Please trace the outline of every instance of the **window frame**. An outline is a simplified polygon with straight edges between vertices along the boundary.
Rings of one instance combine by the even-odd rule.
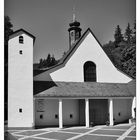
[[[24,38],[21,34],[19,37],[19,42],[20,44],[24,44]]]
[[[84,82],[96,82],[97,80],[96,68],[96,64],[94,62],[90,61],[86,61],[83,66],[83,70],[84,72],[83,71],[84,75]]]

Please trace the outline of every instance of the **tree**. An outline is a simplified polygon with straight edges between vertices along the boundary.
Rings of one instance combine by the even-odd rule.
[[[133,32],[135,36],[136,34],[136,20],[134,23],[134,27]]]
[[[39,64],[39,68],[42,68],[43,66],[43,59],[42,58],[38,61],[40,61]]]
[[[136,22],[135,20],[133,30],[132,43],[135,44],[136,44]]]
[[[130,24],[128,22],[127,28],[126,28],[124,36],[127,43],[130,44],[132,43],[132,32],[133,34],[131,27],[130,29]]]
[[[13,33],[13,28],[12,30],[13,26],[11,22],[9,17],[7,16],[5,16],[4,19],[4,44],[7,45],[8,45],[9,36]]]
[[[131,76],[131,77],[136,78],[136,45],[128,45],[130,46],[126,46],[122,53],[122,58],[123,56],[122,62],[122,66],[124,71]]]
[[[136,21],[134,24],[134,27],[131,34],[131,44],[127,45],[124,49],[122,53],[123,60],[122,63],[123,68],[125,71],[127,73],[134,78],[136,78]]]
[[[126,33],[125,31],[124,36],[126,41],[123,41],[123,35],[121,34],[121,30],[119,26],[116,28],[114,36],[115,40],[114,42],[110,42],[104,45],[103,44],[103,48],[114,64],[115,66],[121,70],[126,73],[130,76],[134,78],[136,78],[136,23],[134,23],[134,28],[133,30],[131,29],[129,23],[128,26],[126,28]]]
[[[7,64],[8,62],[8,43],[9,37],[13,32],[13,28],[12,30],[13,26],[11,22],[9,17],[7,16],[5,16],[4,19],[4,51],[5,65],[9,65]]]
[[[106,53],[113,63],[115,63],[114,54],[113,56],[113,51],[115,48],[115,43],[113,41],[109,41],[109,42],[103,45],[103,49]]]
[[[123,41],[123,36],[121,32],[121,29],[119,25],[117,25],[114,36],[115,42],[114,42],[116,47],[118,47],[118,44]]]
[[[46,67],[50,67],[51,63],[51,56],[52,55],[48,54],[45,65]]]
[[[7,120],[7,110],[8,108],[7,109],[8,95],[8,43],[9,37],[13,32],[12,26],[13,28],[13,26],[11,22],[9,17],[7,16],[5,16],[4,19],[4,78],[5,76],[4,81],[4,93],[5,107],[5,120]]]
[[[51,60],[50,66],[54,66],[57,62],[54,56],[55,55],[52,55]]]
[[[48,68],[57,64],[59,61],[55,59],[54,55],[51,56],[49,53],[46,59],[42,59],[41,57],[39,64],[39,68]]]

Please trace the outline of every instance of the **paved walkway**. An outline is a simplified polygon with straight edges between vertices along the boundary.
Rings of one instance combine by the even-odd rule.
[[[11,135],[15,137],[15,140],[136,140],[136,129],[135,125],[123,124],[120,125],[112,126],[97,126],[89,128],[81,127],[74,127],[61,129],[55,128],[33,129],[35,130],[8,130],[8,131]]]

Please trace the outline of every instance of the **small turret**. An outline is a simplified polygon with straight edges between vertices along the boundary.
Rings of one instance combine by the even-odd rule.
[[[68,29],[69,33],[69,48],[70,48],[78,41],[81,36],[81,31],[82,29],[80,27],[80,22],[76,21],[76,17],[74,13],[73,16],[73,21],[69,24],[70,28]]]

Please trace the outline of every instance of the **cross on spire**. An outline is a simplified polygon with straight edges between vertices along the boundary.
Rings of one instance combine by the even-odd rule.
[[[72,16],[72,21],[73,22],[69,23],[69,27],[70,26],[68,30],[69,32],[69,44],[70,50],[72,46],[78,41],[81,36],[81,31],[82,29],[80,27],[80,22],[76,21],[75,6],[76,8],[76,0],[73,0],[73,8],[72,12],[73,18]]]
[[[73,3],[73,22],[76,21],[76,17],[75,10],[76,0],[74,0]]]

